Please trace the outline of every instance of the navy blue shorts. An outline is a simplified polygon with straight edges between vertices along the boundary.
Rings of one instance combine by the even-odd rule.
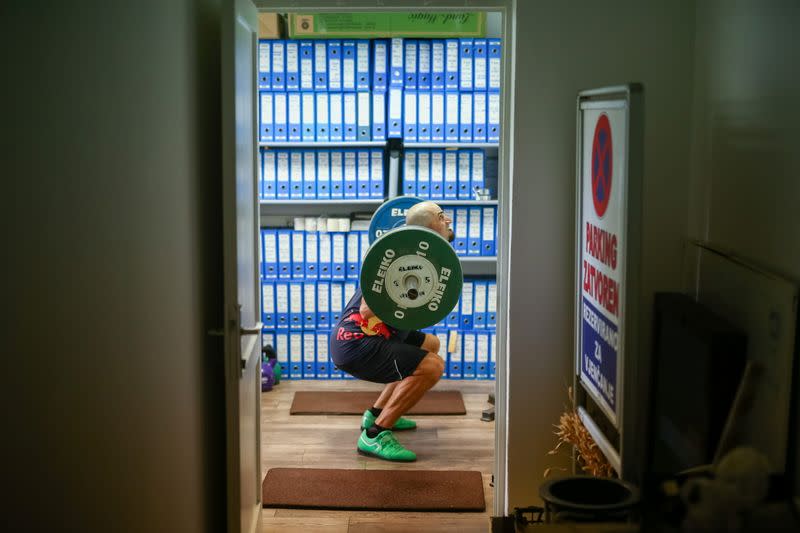
[[[421,347],[425,339],[425,333],[411,330],[405,338],[395,337],[386,338],[380,335],[364,336],[358,338],[342,335],[340,328],[335,328],[331,335],[330,348],[331,358],[338,368],[358,379],[378,383],[390,383],[399,381],[413,374],[417,367],[428,352]]]

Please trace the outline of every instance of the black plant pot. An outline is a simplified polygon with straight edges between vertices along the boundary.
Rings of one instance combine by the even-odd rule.
[[[609,522],[630,521],[640,500],[639,491],[633,484],[618,479],[587,476],[571,476],[548,481],[541,485],[539,491],[540,496],[545,503],[545,522]]]

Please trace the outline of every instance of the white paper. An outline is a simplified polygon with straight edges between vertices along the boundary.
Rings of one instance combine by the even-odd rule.
[[[263,72],[270,73],[271,69],[270,54],[271,56],[271,48],[269,44],[259,44],[259,71]]]
[[[355,152],[349,151],[344,153],[344,181],[356,181],[356,156]]]
[[[287,152],[282,152],[278,154],[278,160],[277,171],[278,181],[289,181],[289,160]]]
[[[301,101],[299,93],[288,93],[288,100],[289,122],[291,124],[301,124]]]
[[[274,313],[274,309],[275,305],[274,299],[275,295],[274,286],[272,283],[263,283],[262,286],[262,308],[264,312],[269,313]]]
[[[293,313],[300,313],[302,310],[302,284],[298,283],[290,283],[290,294],[289,298],[290,312]]]
[[[267,124],[272,128],[273,118],[273,93],[262,93],[261,98],[261,121],[263,124]]]
[[[307,332],[303,334],[303,358],[304,362],[308,363],[312,363],[316,360],[315,338],[315,334],[311,332]]]
[[[288,312],[289,307],[288,286],[286,283],[275,283],[276,291],[276,304],[277,312],[282,313]]]
[[[460,93],[461,97],[461,102],[460,109],[461,113],[460,118],[460,123],[463,125],[472,125],[472,93]]]
[[[303,118],[302,120],[303,124],[314,124],[315,120],[314,105],[314,99],[315,101],[314,93],[302,93],[302,112]]]
[[[292,258],[293,262],[304,262],[304,233],[300,231],[295,231],[292,235]]]
[[[389,107],[390,113],[390,118],[394,120],[402,120],[402,97],[403,91],[398,89],[390,89],[389,93],[390,97]]]
[[[286,125],[286,93],[274,93],[274,111],[275,123],[278,124]]]
[[[329,110],[330,118],[330,122],[333,124],[342,124],[342,93],[330,93],[330,106]]]
[[[456,152],[451,150],[446,152],[445,159],[445,181],[450,182],[457,182],[457,157]]]
[[[374,62],[373,66],[375,72],[382,73],[386,73],[386,44],[382,42],[375,42],[374,49]]]
[[[274,234],[268,234],[266,238],[264,245],[265,261],[268,263],[273,263],[273,264],[277,262],[277,251],[278,245],[276,237]]]
[[[370,92],[357,92],[358,112],[358,126],[368,128],[370,125]]]
[[[495,213],[493,207],[484,207],[483,210],[483,224],[482,222],[483,232],[482,239],[492,241],[495,239],[494,221]]]
[[[272,63],[273,71],[279,72],[284,70],[284,47],[283,43],[277,42],[272,42]]]
[[[319,43],[315,43],[315,71],[320,73],[327,72],[327,48],[325,42],[321,42]]]

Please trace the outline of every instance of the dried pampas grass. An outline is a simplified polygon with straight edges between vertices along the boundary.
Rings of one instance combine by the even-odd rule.
[[[568,391],[571,407],[560,416],[559,423],[554,425],[555,429],[554,434],[559,438],[556,445],[547,455],[557,455],[565,444],[573,446],[576,452],[578,464],[585,473],[598,477],[617,477],[615,472],[580,419],[575,406],[572,388],[568,387]],[[564,471],[565,469],[552,467],[545,470],[544,477],[548,477],[553,470],[559,470]]]

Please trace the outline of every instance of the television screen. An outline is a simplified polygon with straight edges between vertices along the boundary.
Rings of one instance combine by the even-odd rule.
[[[741,330],[684,294],[670,293],[658,293],[655,298],[653,359],[651,377],[649,421],[650,434],[648,470],[650,479],[662,479],[691,468],[711,463],[744,371],[746,348],[746,336]]]

